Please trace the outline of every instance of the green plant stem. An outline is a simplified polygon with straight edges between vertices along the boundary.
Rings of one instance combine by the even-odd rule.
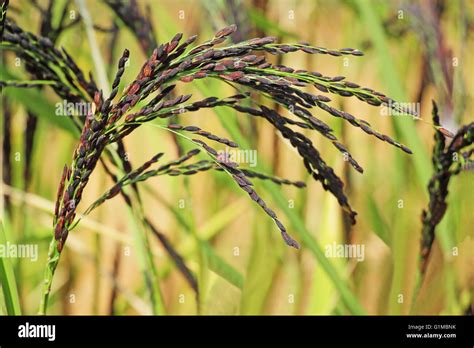
[[[41,301],[38,314],[45,315],[48,307],[49,296],[50,296],[53,279],[61,254],[58,250],[57,246],[57,242],[53,236],[49,247],[47,264],[45,269],[44,276]]]
[[[87,35],[94,63],[99,83],[100,88],[102,88],[106,96],[110,94],[109,85],[105,68],[105,64],[100,52],[99,46],[96,39],[94,30],[92,20],[84,0],[75,0],[85,25]]]
[[[153,314],[156,315],[165,314],[165,308],[162,295],[158,283],[157,285],[158,276],[157,269],[156,269],[151,251],[148,235],[146,232],[147,227],[145,223],[141,226],[137,226],[133,229],[136,251],[141,270],[144,276],[146,285],[149,293],[152,306]],[[131,210],[135,218],[144,221],[144,218],[141,204],[139,204],[136,195],[132,193],[131,198],[132,202],[130,211]]]

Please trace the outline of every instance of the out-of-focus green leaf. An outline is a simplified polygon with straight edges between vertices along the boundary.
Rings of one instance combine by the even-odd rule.
[[[271,288],[274,276],[278,266],[278,260],[270,243],[267,231],[269,224],[265,224],[265,228],[256,228],[253,232],[253,239],[252,248],[249,261],[247,267],[246,279],[242,294],[241,305],[241,314],[246,315],[257,315],[262,314],[263,309]],[[261,221],[257,224],[261,227]]]
[[[236,286],[237,288],[242,289],[244,285],[244,279],[242,275],[219,256],[214,252],[210,244],[204,241],[201,241],[200,245],[202,249],[205,253],[207,257],[209,267],[211,270],[230,282],[232,284]]]
[[[19,297],[15,277],[12,266],[8,258],[1,256],[0,259],[0,284],[2,289],[6,307],[8,315],[21,315],[21,311]],[[6,247],[6,236],[5,229],[8,223],[4,215],[4,219],[0,225],[0,244]]]
[[[13,88],[9,87],[3,89],[3,92],[8,99],[18,102],[40,118],[48,122],[73,134],[77,134],[77,131],[70,119],[65,116],[57,115],[55,106],[45,98],[44,94],[34,89],[24,88]],[[9,80],[20,80],[17,78],[7,70],[6,70],[4,66],[0,66],[0,72],[2,79]]]
[[[367,201],[368,211],[370,215],[370,222],[373,230],[378,237],[382,239],[385,244],[390,245],[390,236],[388,230],[387,225],[383,219],[383,218],[377,204],[371,195],[367,195]]]
[[[256,26],[258,28],[265,31],[267,33],[273,35],[281,36],[291,38],[296,38],[299,37],[295,34],[287,31],[283,29],[276,23],[268,19],[265,14],[264,14],[259,10],[251,7],[248,11],[249,18]]]

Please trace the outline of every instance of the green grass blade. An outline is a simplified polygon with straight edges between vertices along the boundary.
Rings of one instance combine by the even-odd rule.
[[[312,315],[330,315],[341,303],[335,301],[335,287],[333,283],[325,270],[317,266],[313,273],[313,279],[311,285],[311,295],[309,304],[305,313]],[[334,242],[339,243],[344,243],[343,238],[341,211],[338,207],[338,203],[330,195],[325,195],[322,205],[322,212],[318,224],[318,241],[323,245],[329,245]],[[344,269],[346,262],[336,258],[332,261],[334,266],[340,271]],[[326,301],[321,301],[321,297],[327,299]],[[342,308],[345,311],[344,305]]]
[[[203,249],[207,259],[209,267],[212,271],[232,284],[241,289],[244,283],[242,274],[224,260],[215,252],[210,243],[206,240],[201,239],[198,247]],[[189,236],[191,233],[191,227],[184,214],[181,209],[177,209],[163,199],[157,194],[153,193],[156,198],[172,212],[178,223]],[[222,226],[222,218],[218,216],[218,221],[210,220],[210,223],[205,225],[199,235],[204,237],[205,239],[214,235],[213,229],[217,226]]]
[[[132,209],[128,209],[130,219],[133,223],[132,229],[136,253],[140,269],[144,277],[146,286],[149,292],[153,313],[155,315],[160,315],[165,314],[163,299],[158,282],[158,277],[154,263],[145,226],[139,226],[139,223],[134,223],[140,219],[139,215],[140,215],[139,209],[136,204],[132,204]]]
[[[244,278],[241,273],[236,270],[224,260],[214,252],[211,245],[207,242],[201,240],[200,246],[206,255],[209,267],[211,270],[237,287],[237,288],[242,289],[244,285]]]
[[[383,28],[383,20],[378,12],[375,1],[357,1],[356,5],[372,39],[378,59],[381,78],[387,86],[387,91],[396,101],[408,102],[407,92],[401,82],[402,80],[390,51],[387,38]],[[400,135],[407,146],[412,149],[413,154],[410,158],[414,166],[416,180],[406,176],[407,171],[401,161],[400,154],[396,154],[396,175],[392,175],[392,179],[397,187],[413,185],[424,188],[430,179],[431,169],[430,157],[421,140],[416,130],[415,123],[399,117],[392,117],[392,123],[395,130]],[[391,246],[393,257],[395,261],[394,266],[389,311],[393,314],[402,314],[405,309],[393,299],[407,291],[405,284],[409,283],[409,264],[405,261],[411,257],[405,246],[411,244],[411,231],[402,228],[393,241]],[[427,198],[428,192],[423,189],[423,195]],[[379,4],[380,6],[384,6],[383,2]]]
[[[408,102],[408,98],[404,87],[401,82],[401,79],[390,51],[387,38],[383,29],[382,19],[378,15],[375,10],[375,1],[356,1],[356,5],[367,28],[367,32],[371,34],[375,49],[378,59],[381,79],[387,87],[388,94],[397,101]],[[395,131],[402,136],[404,143],[414,152],[412,158],[415,168],[418,181],[423,184],[428,182],[431,168],[428,154],[421,141],[416,130],[414,122],[408,121],[406,118],[392,117]]]
[[[56,126],[73,134],[79,134],[73,125],[67,116],[57,115],[55,106],[52,103],[45,99],[44,95],[35,89],[4,88],[2,92],[10,100],[16,101],[40,118]],[[0,66],[0,75],[4,78],[14,80],[18,80],[18,78],[10,73],[4,66]]]
[[[108,81],[105,65],[104,61],[100,52],[99,45],[96,38],[94,27],[94,25],[87,6],[85,0],[75,0],[76,5],[77,5],[86,29],[86,32],[95,68],[99,86],[104,92],[105,96],[110,94],[110,85]]]
[[[291,223],[292,229],[290,232],[296,233],[304,246],[310,250],[320,265],[329,277],[337,290],[341,296],[341,299],[352,314],[360,315],[366,313],[364,308],[359,302],[355,295],[350,289],[335,267],[326,257],[320,245],[312,236],[301,219],[293,210],[288,207],[288,202],[279,190],[270,183],[264,182],[263,184],[267,192],[269,192],[279,207],[285,214]]]
[[[272,224],[267,223],[264,229],[259,221],[254,228],[253,235],[252,249],[247,267],[246,279],[242,294],[241,305],[241,315],[257,315],[262,314],[267,299],[272,286],[273,280],[279,264],[278,260],[275,254],[274,248],[270,243],[268,230],[273,228]]]
[[[0,257],[0,285],[2,289],[6,307],[8,315],[21,315],[21,311],[19,297],[15,277],[12,266],[8,258],[4,257]],[[0,244],[5,245],[6,243],[6,235],[5,230],[7,222],[3,221],[0,228]]]
[[[370,222],[373,230],[378,237],[382,239],[385,244],[390,245],[390,236],[387,225],[384,220],[378,206],[373,197],[369,195],[367,198],[367,202],[368,210],[370,218]]]

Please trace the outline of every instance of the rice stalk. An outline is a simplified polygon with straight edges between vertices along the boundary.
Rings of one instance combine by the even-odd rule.
[[[440,222],[445,214],[448,207],[447,203],[448,189],[449,184],[452,178],[461,173],[468,163],[472,163],[472,156],[474,149],[470,148],[474,141],[474,123],[462,126],[454,135],[440,126],[440,121],[437,104],[433,100],[433,112],[432,110],[433,123],[437,126],[437,130],[434,136],[435,142],[432,155],[432,161],[434,172],[428,184],[429,198],[429,203],[427,208],[422,211],[422,221],[423,225],[422,230],[419,271],[424,276],[435,237],[436,227]],[[446,137],[452,137],[450,143],[446,145]]]
[[[434,127],[436,130],[434,136],[435,144],[433,148],[432,157],[433,173],[427,186],[429,195],[429,199],[428,206],[423,210],[421,215],[422,225],[418,271],[413,297],[412,308],[415,304],[425,277],[431,254],[432,249],[436,236],[436,229],[446,213],[448,206],[447,201],[449,184],[452,178],[459,174],[464,170],[469,170],[473,162],[472,156],[474,152],[474,148],[472,146],[474,142],[474,122],[463,126],[454,134],[442,127],[441,127],[437,104],[433,100],[432,116]],[[448,145],[446,138],[452,138]]]
[[[70,102],[85,101],[90,99],[90,94],[97,90],[95,83],[91,75],[89,83],[84,79],[84,75],[69,54],[64,50],[60,51],[52,49],[58,60],[51,62],[43,62],[48,69],[48,75],[52,76],[54,81],[44,80],[37,80],[43,84],[55,84],[54,88],[56,93]],[[45,51],[39,56],[42,57],[48,53],[44,52],[53,47],[48,38],[37,37],[30,33],[25,33],[18,27],[13,24],[11,28],[23,38],[27,37],[31,39],[32,45],[42,42],[43,46],[39,45],[33,50],[41,50]],[[111,162],[115,167],[120,163],[125,171],[130,171],[129,163],[123,160],[124,156],[119,154],[115,157],[112,149],[106,149],[108,157]],[[170,256],[174,261],[179,262],[179,260],[173,257],[178,253],[175,250],[171,251],[170,242],[164,243],[165,237],[158,238]],[[30,55],[23,53],[24,58],[28,59],[29,65],[34,64],[35,60],[34,54]],[[66,77],[67,83],[61,80],[69,74],[78,77],[78,82]],[[75,127],[79,129],[83,126],[73,117],[67,119],[75,122]],[[29,87],[18,82],[12,81],[11,85],[18,87]],[[40,79],[44,71],[32,70],[31,72],[36,74]],[[122,143],[119,140],[118,145],[119,152],[125,153]],[[185,279],[191,279],[189,276],[190,272],[184,273]],[[87,93],[83,93],[81,88],[86,86]],[[149,226],[150,230],[156,230],[154,226]],[[106,169],[106,172],[113,177],[112,173]],[[102,160],[101,161],[105,168],[106,163]],[[147,225],[149,220],[145,219],[145,224]],[[191,287],[195,288],[192,282],[190,282]],[[66,75],[60,74],[66,70]],[[126,200],[127,205],[130,207],[130,203]],[[178,267],[181,271],[184,267]],[[77,93],[78,97],[72,94]]]
[[[87,117],[81,131],[80,141],[73,155],[72,163],[66,167],[58,192],[57,209],[54,220],[54,236],[51,246],[42,307],[45,311],[52,278],[68,235],[75,222],[77,206],[91,174],[109,145],[120,141],[142,125],[159,118],[164,119],[205,108],[228,107],[249,115],[262,117],[287,139],[298,152],[309,174],[336,198],[354,224],[356,213],[351,207],[343,190],[343,182],[326,163],[308,138],[290,127],[315,130],[331,141],[338,151],[348,155],[348,160],[355,169],[362,173],[362,168],[351,156],[343,144],[332,134],[333,130],[310,111],[313,107],[340,118],[370,134],[407,152],[412,152],[403,145],[373,130],[367,122],[329,106],[330,99],[325,96],[304,92],[299,88],[311,86],[324,93],[330,93],[346,97],[354,97],[373,106],[385,105],[400,112],[413,113],[413,111],[400,109],[394,100],[381,93],[345,80],[342,76],[329,77],[317,72],[293,69],[282,65],[274,66],[265,60],[265,56],[253,54],[263,52],[277,55],[298,52],[336,56],[351,55],[360,57],[363,53],[353,48],[328,49],[303,43],[293,44],[278,44],[273,37],[256,38],[218,48],[237,29],[234,24],[217,32],[212,39],[192,47],[196,35],[181,43],[182,34],[176,34],[169,42],[159,45],[144,63],[138,75],[120,95],[119,86],[129,52],[125,50],[119,62],[117,72],[110,95],[106,98],[98,90],[91,76],[87,80],[67,52],[58,50],[46,39],[26,33],[8,20],[6,40],[8,48],[19,51],[30,62],[29,69],[42,79],[56,82],[50,86],[59,94],[70,100],[93,98],[95,108]],[[297,120],[282,116],[278,112],[263,105],[253,108],[246,106],[243,102],[250,99],[246,92],[222,99],[213,96],[187,104],[192,95],[169,95],[175,85],[205,78],[216,79],[231,85],[237,90],[255,91],[288,109]],[[193,137],[192,142],[206,151],[251,199],[255,201],[276,224],[284,240],[288,245],[298,248],[299,244],[289,236],[283,224],[254,190],[247,174],[236,164],[217,156],[217,151],[202,140]],[[229,146],[236,143],[192,126],[172,125],[168,128],[186,131]],[[138,172],[138,177],[146,178],[147,173]],[[178,173],[170,170],[166,174],[171,175]],[[134,184],[129,176],[124,178]]]

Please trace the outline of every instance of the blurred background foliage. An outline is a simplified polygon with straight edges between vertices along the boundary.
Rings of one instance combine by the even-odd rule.
[[[315,133],[308,134],[326,160],[345,181],[345,189],[358,215],[356,226],[349,227],[335,198],[322,190],[320,184],[310,180],[294,151],[263,121],[236,116],[231,109],[204,110],[186,116],[185,124],[198,125],[239,142],[244,148],[257,150],[259,167],[286,179],[307,181],[305,190],[256,182],[257,190],[304,246],[299,252],[286,246],[275,232],[274,223],[235,186],[227,176],[216,173],[174,178],[157,177],[141,186],[145,211],[180,253],[198,280],[200,291],[198,297],[154,238],[150,241],[166,314],[461,314],[472,311],[474,275],[472,198],[474,193],[472,171],[463,172],[450,185],[447,213],[439,226],[430,261],[419,292],[415,294],[421,230],[421,213],[428,203],[427,185],[432,172],[430,155],[433,144],[433,127],[408,116],[384,116],[379,109],[348,98],[332,96],[332,104],[369,122],[375,128],[406,144],[415,154],[408,155],[329,116],[320,114],[365,169],[364,175],[354,171],[335,149]],[[318,71],[330,76],[343,75],[352,81],[385,93],[399,102],[419,103],[422,119],[431,122],[431,99],[438,101],[442,125],[452,131],[473,120],[474,70],[474,2],[458,1],[216,0],[187,1],[183,0],[131,1],[150,22],[154,34],[147,41],[168,42],[177,31],[207,39],[219,28],[236,22],[238,30],[231,39],[237,41],[257,36],[275,35],[281,43],[303,41],[328,48],[353,47],[364,51],[364,57],[335,57],[297,53],[270,59],[293,67]],[[3,237],[12,243],[39,243],[39,260],[10,259],[22,314],[36,313],[48,246],[52,232],[52,214],[57,187],[64,164],[69,162],[77,140],[68,129],[69,123],[54,114],[55,104],[63,102],[47,87],[40,89],[7,89],[2,97],[3,182]],[[71,233],[53,285],[49,314],[151,314],[133,238],[136,223],[121,199],[110,200],[86,219]],[[113,8],[115,1],[76,1],[54,0],[51,23],[59,23],[62,11],[66,5],[69,27],[58,34],[55,42],[70,52],[82,70],[113,80],[115,64],[124,48],[131,50],[130,66],[125,72],[124,81],[131,81],[153,47],[139,44],[136,33],[147,24],[141,20],[134,34]],[[125,140],[129,161],[137,166],[159,151],[176,154],[175,138],[155,127],[142,127]],[[41,27],[41,11],[49,6],[49,0],[12,0],[8,15],[28,32],[49,34],[51,29]],[[365,245],[365,260],[325,258],[324,247],[332,242]],[[233,92],[226,85],[208,82],[177,85],[181,92],[204,98],[210,95],[224,97]],[[80,212],[112,185],[103,168],[97,168],[85,193]],[[27,74],[12,52],[3,51],[2,75],[28,80]],[[82,2],[94,23],[94,35],[89,38],[78,8]],[[96,46],[102,59],[94,58],[92,46]],[[0,314],[8,310],[0,300]]]

